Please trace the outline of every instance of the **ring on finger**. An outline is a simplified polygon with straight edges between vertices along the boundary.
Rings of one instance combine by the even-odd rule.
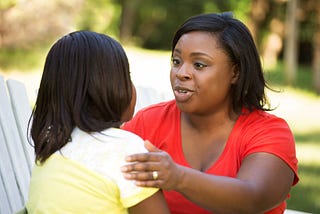
[[[153,171],[152,174],[153,180],[157,180],[158,178],[158,172],[157,171]]]

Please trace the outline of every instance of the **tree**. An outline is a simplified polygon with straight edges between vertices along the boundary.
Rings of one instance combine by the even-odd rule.
[[[315,18],[316,24],[315,31],[313,35],[313,44],[314,49],[313,54],[313,75],[314,87],[317,93],[320,94],[320,5],[316,0],[312,2],[314,2],[314,4],[316,11],[316,20]]]
[[[259,43],[260,33],[261,25],[262,27],[263,23],[266,19],[266,17],[270,10],[270,4],[269,0],[268,1],[262,0],[252,0],[250,4],[249,18],[248,22],[248,26],[254,39],[257,44]]]
[[[121,42],[126,43],[128,43],[132,38],[133,29],[136,17],[137,17],[138,8],[140,1],[141,0],[120,0],[121,8],[122,8],[120,22],[120,38]]]
[[[0,47],[3,46],[4,40],[5,35],[7,30],[7,22],[5,21],[6,19],[6,14],[10,9],[16,5],[16,0],[1,0],[0,3],[0,37]]]
[[[81,2],[81,11],[77,15],[77,20],[76,29],[83,30],[89,30],[107,34],[118,39],[119,35],[119,20],[120,14],[122,9],[120,3],[119,5],[118,0],[77,0]]]
[[[285,39],[286,37],[285,45],[285,57],[284,61],[285,65],[285,79],[287,84],[290,85],[294,85],[296,78],[297,68],[298,62],[297,58],[298,54],[298,26],[297,17],[298,1],[300,0],[288,0],[287,4],[286,21],[286,26]]]
[[[1,40],[0,47],[15,48],[30,47],[34,44],[47,42],[55,39],[60,36],[74,30],[74,16],[78,13],[81,0],[71,0],[67,1],[63,0],[57,0],[47,1],[39,0],[17,1],[13,1],[5,0],[14,4],[6,4],[12,6],[6,7],[4,12],[2,8],[3,2],[0,0],[2,18],[0,26]]]
[[[222,1],[218,0],[204,0],[200,1],[188,0],[164,0],[160,1],[156,0],[140,1],[142,0],[114,0],[112,1],[122,6],[122,13],[120,23],[120,37],[122,41],[133,40],[138,45],[145,48],[154,49],[170,49],[171,41],[174,34],[179,25],[183,23],[188,17],[202,13],[210,13],[217,12],[232,11],[237,18],[245,19],[245,14],[247,14],[249,8],[248,6],[251,0],[243,0],[239,1],[227,0]]]

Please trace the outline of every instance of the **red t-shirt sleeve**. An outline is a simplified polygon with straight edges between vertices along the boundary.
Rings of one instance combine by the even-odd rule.
[[[299,181],[298,174],[298,161],[296,157],[295,142],[294,137],[286,121],[273,115],[263,112],[262,114],[260,111],[260,115],[251,123],[246,126],[245,137],[245,143],[243,149],[243,158],[250,154],[257,152],[265,152],[270,153],[277,156],[287,163],[290,168],[294,171],[295,175],[293,186]]]

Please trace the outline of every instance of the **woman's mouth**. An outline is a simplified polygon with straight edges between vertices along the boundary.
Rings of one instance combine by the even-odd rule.
[[[194,91],[188,88],[177,86],[175,87],[174,88],[174,92],[175,100],[178,102],[186,102],[191,98],[194,93]]]

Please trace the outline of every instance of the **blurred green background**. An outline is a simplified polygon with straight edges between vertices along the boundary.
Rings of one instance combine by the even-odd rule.
[[[313,213],[320,213],[320,95],[320,0],[243,0],[239,1],[229,0],[134,0],[53,0],[48,1],[38,0],[0,0],[0,74],[6,76],[35,74],[41,77],[41,70],[44,64],[45,56],[53,42],[65,34],[76,30],[85,29],[108,34],[120,41],[130,53],[130,63],[142,62],[149,57],[162,62],[153,67],[148,64],[146,73],[155,68],[167,70],[167,63],[170,59],[171,40],[176,29],[187,18],[193,15],[204,13],[232,11],[235,17],[244,22],[249,28],[252,33],[259,50],[264,65],[266,78],[272,86],[286,92],[277,94],[269,93],[273,104],[282,101],[286,104],[281,106],[274,112],[287,120],[295,135],[299,164],[300,182],[292,189],[290,198],[288,202],[288,208]]]

